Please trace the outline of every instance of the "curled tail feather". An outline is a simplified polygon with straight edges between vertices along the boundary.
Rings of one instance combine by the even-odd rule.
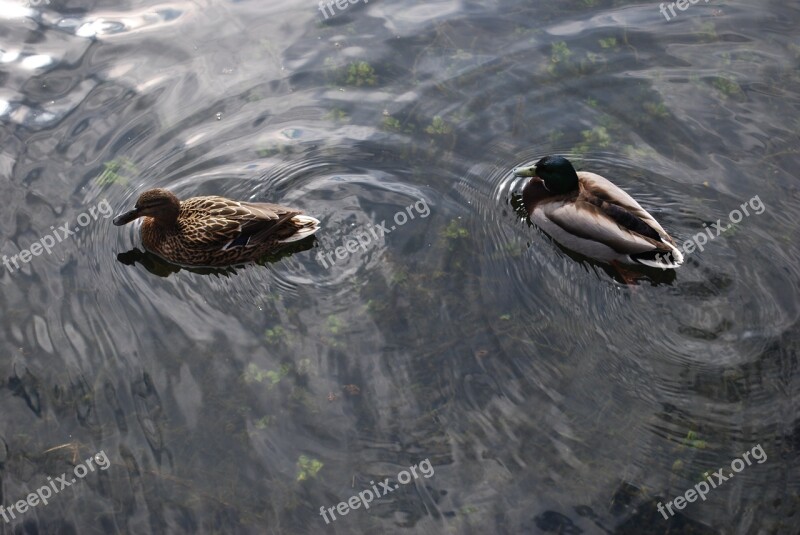
[[[287,238],[281,240],[281,243],[289,243],[299,241],[315,234],[320,229],[320,222],[315,218],[305,215],[294,215],[291,220],[293,223],[299,226],[295,233]]]

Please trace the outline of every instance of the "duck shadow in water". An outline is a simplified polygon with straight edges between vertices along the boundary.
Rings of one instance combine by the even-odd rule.
[[[561,250],[565,254],[577,262],[585,263],[603,271],[616,281],[625,285],[635,284],[642,280],[649,280],[653,285],[666,284],[671,284],[675,281],[677,276],[674,269],[662,269],[641,265],[624,265],[619,268],[590,258],[566,248],[548,236],[548,240]],[[520,192],[515,192],[510,195],[509,203],[518,217],[525,220],[529,227],[536,227],[529,217]]]
[[[273,253],[264,256],[254,262],[239,264],[223,267],[198,267],[184,266],[171,263],[148,251],[143,251],[136,247],[126,252],[117,254],[117,260],[123,264],[131,266],[139,263],[152,274],[162,277],[167,277],[172,274],[184,270],[194,273],[204,275],[229,276],[234,275],[245,268],[253,264],[262,265],[276,263],[296,253],[312,249],[316,242],[315,236],[309,236],[308,238],[288,244]]]

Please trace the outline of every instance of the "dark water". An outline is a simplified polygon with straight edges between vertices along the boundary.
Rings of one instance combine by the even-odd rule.
[[[7,508],[102,451],[85,477],[7,522],[0,518],[0,533],[800,533],[798,250],[800,119],[800,10],[794,2],[698,2],[666,22],[656,2],[581,0],[554,2],[369,1],[328,8],[326,21],[315,1],[95,2],[5,0],[0,5],[1,254],[11,257],[49,235],[62,240],[14,270],[2,267],[0,357],[0,504]],[[747,217],[697,251],[675,275],[648,272],[630,286],[614,272],[563,249],[518,214],[514,196],[524,184],[510,170],[551,152],[568,155],[580,168],[602,173],[633,194],[680,243],[752,200]],[[174,269],[142,254],[136,227],[114,228],[107,214],[129,209],[140,192],[166,186],[183,197],[206,194],[297,205],[324,223],[313,248],[259,265],[213,273]],[[751,464],[672,516],[657,510],[746,454]],[[398,212],[416,216],[327,268],[320,259],[384,220],[391,225]],[[388,478],[392,491],[342,517],[335,507]],[[319,507],[332,508],[337,519],[326,524]],[[79,231],[62,238],[61,225]]]

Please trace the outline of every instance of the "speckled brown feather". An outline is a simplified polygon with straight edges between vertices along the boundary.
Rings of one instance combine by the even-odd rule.
[[[317,225],[311,222],[294,219],[302,211],[277,204],[240,202],[217,196],[191,198],[181,202],[177,219],[173,224],[165,223],[157,218],[145,216],[141,230],[143,244],[146,249],[173,263],[190,266],[223,266],[254,260],[280,248],[285,241],[302,229],[310,230]]]

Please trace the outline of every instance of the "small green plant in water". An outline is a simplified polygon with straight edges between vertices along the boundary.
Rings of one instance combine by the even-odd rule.
[[[264,99],[265,97],[264,93],[259,89],[251,89],[245,96],[245,100],[248,102],[254,102],[259,101]]]
[[[262,382],[265,376],[264,373],[266,372],[253,363],[249,363],[247,367],[243,376],[245,383]]]
[[[689,431],[686,436],[683,440],[683,445],[686,446],[697,449],[705,449],[706,445],[706,441],[697,439],[697,434],[693,431]]]
[[[100,186],[104,186],[112,184],[118,184],[123,185],[127,184],[129,176],[138,174],[138,170],[130,159],[122,157],[104,163],[104,170],[95,180],[96,184]]]
[[[428,134],[435,135],[444,135],[452,133],[452,126],[448,124],[443,120],[441,116],[435,116],[432,121],[431,125],[427,126],[425,130]]]
[[[696,24],[697,30],[697,35],[707,41],[715,41],[718,37],[715,24],[711,21],[707,21]]]
[[[561,41],[552,44],[551,49],[551,63],[558,63],[565,62],[574,54],[568,47],[565,41]]]
[[[736,81],[723,77],[719,77],[714,80],[713,85],[716,89],[722,93],[725,98],[736,97],[740,97],[744,94],[740,86]]]
[[[560,131],[553,131],[549,134],[548,138],[548,142],[549,142],[551,146],[553,146],[557,145],[564,136],[564,133]]]
[[[272,416],[268,415],[261,418],[255,422],[255,428],[261,430],[263,430],[269,427],[269,426],[272,422]]]
[[[345,122],[349,120],[349,117],[345,111],[336,107],[332,109],[325,115],[325,119],[330,121],[337,122]]]
[[[324,465],[322,462],[316,459],[310,458],[304,455],[300,455],[297,464],[298,469],[297,482],[304,481],[310,478],[316,477],[317,474]]]
[[[259,368],[256,364],[252,363],[247,366],[247,367],[243,376],[246,383],[251,383],[256,382],[261,383],[267,381],[269,388],[271,388],[278,384],[282,379],[288,375],[291,369],[290,365],[286,364],[281,365],[278,370],[266,370]]]
[[[552,44],[551,49],[551,62],[547,69],[551,75],[556,73],[560,66],[564,66],[568,64],[569,60],[573,53],[564,41],[560,41]]]
[[[372,86],[377,83],[377,78],[373,67],[368,63],[364,61],[352,63],[347,67],[347,75],[345,84],[358,87],[367,85]]]
[[[287,376],[290,370],[290,366],[288,364],[284,364],[276,371],[272,370],[268,370],[265,375],[270,382],[270,386],[273,386],[279,383],[283,378]]]
[[[446,239],[451,240],[461,239],[469,237],[469,233],[467,229],[463,227],[458,219],[453,219],[444,230],[443,234]]]
[[[481,510],[478,507],[470,505],[464,505],[466,506],[462,506],[459,510],[460,514],[467,516],[473,514],[477,513]]]
[[[582,155],[592,150],[599,149],[603,149],[609,147],[611,143],[611,137],[606,127],[602,126],[597,126],[592,129],[582,131],[583,141],[574,148],[575,153]]]
[[[270,329],[265,330],[265,337],[268,343],[275,344],[285,340],[287,336],[285,330],[281,326],[277,326]]]
[[[400,285],[404,283],[408,280],[408,272],[401,268],[398,271],[394,273],[391,279],[392,284]]]
[[[502,248],[510,257],[515,258],[520,257],[524,253],[525,249],[522,244],[513,242],[509,242]]]
[[[373,313],[377,313],[384,312],[387,308],[387,302],[384,300],[369,299],[366,304],[366,311]]]
[[[294,150],[291,145],[272,143],[259,148],[256,152],[260,158],[266,158],[271,157],[277,155],[288,155],[292,154]]]
[[[601,47],[605,49],[612,48],[616,48],[617,44],[617,39],[614,37],[607,37],[609,38],[605,38],[599,39],[599,43]]]
[[[384,116],[382,123],[382,129],[393,132],[402,132],[403,129],[402,124],[399,120],[394,117],[390,116]]]
[[[342,327],[342,323],[337,316],[332,315],[328,317],[327,323],[328,329],[332,335],[336,335],[339,333]]]
[[[665,104],[662,102],[656,103],[650,102],[646,102],[643,106],[646,111],[651,115],[657,118],[665,118],[669,116],[669,114]]]
[[[631,160],[638,160],[642,161],[647,159],[654,160],[658,157],[658,153],[652,147],[646,146],[648,147],[643,146],[627,145],[622,152]]]

